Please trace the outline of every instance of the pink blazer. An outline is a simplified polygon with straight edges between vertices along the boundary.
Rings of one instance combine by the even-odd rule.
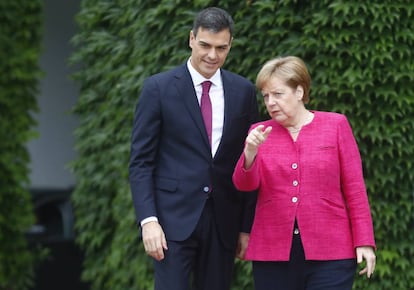
[[[255,161],[249,170],[244,170],[244,154],[240,157],[233,175],[233,181],[237,189],[244,191],[259,190],[255,217],[246,254],[246,260],[267,261],[288,261],[289,259],[295,216],[298,222],[306,260],[330,260],[355,258],[355,246],[375,246],[372,219],[363,177],[361,160],[358,147],[347,119],[343,114],[314,111],[315,116],[311,123],[303,127],[296,141],[293,140],[287,130],[273,120],[256,123],[252,128],[260,124],[274,127],[267,139],[259,148]]]

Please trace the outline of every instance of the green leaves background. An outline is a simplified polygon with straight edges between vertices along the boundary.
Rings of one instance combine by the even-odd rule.
[[[113,1],[84,0],[78,18],[80,33],[73,39],[78,48],[72,60],[82,65],[76,77],[81,86],[81,93],[75,112],[83,122],[76,132],[79,157],[72,165],[78,178],[78,185],[73,198],[77,212],[78,242],[87,252],[84,278],[93,282],[93,289],[151,289],[152,281],[151,265],[139,242],[127,180],[127,168],[132,117],[143,79],[150,75],[184,62],[189,55],[188,36],[195,13],[207,6],[219,6],[229,11],[234,17],[236,29],[233,47],[224,67],[248,77],[252,82],[264,61],[279,55],[298,55],[306,61],[313,78],[309,108],[341,112],[346,114],[350,120],[360,147],[374,220],[378,247],[378,265],[374,277],[369,281],[362,277],[356,278],[355,289],[410,289],[414,287],[413,246],[413,197],[414,187],[413,158],[414,146],[413,133],[414,69],[412,50],[414,37],[412,16],[414,3],[407,1],[312,1],[143,1],[136,0]],[[233,289],[253,289],[250,264],[238,261]],[[263,117],[267,118],[262,104]]]
[[[38,80],[41,74],[38,64],[40,49],[42,26],[42,2],[33,0],[29,1],[22,0],[10,1],[2,0],[0,4],[0,152],[0,289],[25,289],[32,284],[34,271],[34,256],[28,248],[25,233],[34,222],[34,216],[32,211],[31,196],[28,190],[29,178],[29,155],[25,144],[36,135],[34,131],[35,121],[32,117],[31,113],[37,110],[36,96],[38,92]]]

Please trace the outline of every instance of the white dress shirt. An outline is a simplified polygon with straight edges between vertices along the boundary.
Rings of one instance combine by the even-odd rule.
[[[199,104],[201,104],[202,87],[202,83],[207,80],[211,81],[212,83],[209,93],[211,101],[212,107],[212,147],[211,145],[212,156],[214,157],[216,153],[220,143],[222,135],[224,120],[224,93],[220,70],[217,70],[215,74],[209,79],[207,79],[194,69],[189,58],[187,62],[187,66],[189,70],[191,76],[198,100]]]

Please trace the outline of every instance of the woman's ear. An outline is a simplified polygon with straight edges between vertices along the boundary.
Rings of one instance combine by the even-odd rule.
[[[296,97],[299,99],[297,100],[302,100],[304,95],[304,91],[302,86],[298,85],[296,89],[296,93],[295,91]]]

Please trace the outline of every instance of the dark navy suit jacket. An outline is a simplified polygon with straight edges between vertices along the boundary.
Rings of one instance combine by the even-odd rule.
[[[136,109],[133,128],[129,174],[132,196],[138,222],[149,216],[157,216],[168,240],[182,241],[189,237],[195,228],[207,199],[212,198],[215,219],[218,227],[220,237],[226,247],[235,249],[239,232],[249,232],[252,224],[256,199],[256,193],[243,193],[236,190],[232,182],[232,174],[236,163],[242,152],[249,127],[258,119],[257,99],[253,84],[240,76],[221,69],[224,92],[224,123],[222,139],[216,154],[213,158],[194,87],[186,64],[171,70],[146,78]]]

